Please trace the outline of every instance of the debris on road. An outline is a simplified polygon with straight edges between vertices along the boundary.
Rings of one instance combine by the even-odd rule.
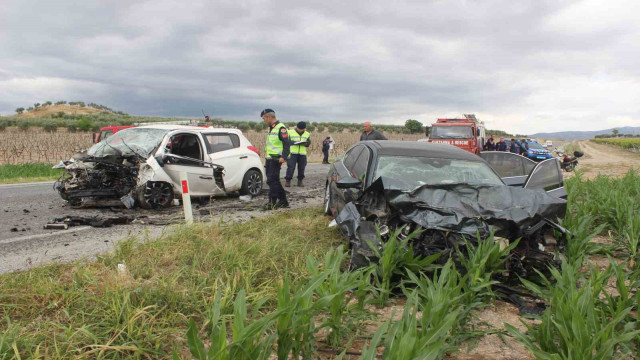
[[[44,229],[66,229],[69,227],[84,225],[103,228],[104,227],[110,227],[114,225],[130,224],[136,219],[132,216],[125,215],[121,216],[108,217],[94,216],[67,216],[56,218],[50,223],[44,225]]]

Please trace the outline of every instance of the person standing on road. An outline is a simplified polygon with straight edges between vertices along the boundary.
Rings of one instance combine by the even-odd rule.
[[[511,139],[511,143],[510,152],[513,153],[520,154],[520,144],[515,139]]]
[[[363,126],[363,130],[364,130],[360,138],[360,141],[369,140],[387,140],[387,138],[381,133],[376,130],[373,129],[370,122],[364,122]]]
[[[491,135],[491,136],[487,141],[485,145],[485,150],[490,151],[495,151],[496,147],[495,142],[493,135]]]
[[[266,160],[265,164],[267,179],[267,184],[269,187],[269,202],[265,205],[265,210],[271,210],[289,207],[285,192],[280,181],[280,173],[281,167],[288,157],[290,152],[290,144],[288,131],[285,125],[279,122],[276,118],[274,109],[265,109],[261,112],[261,116],[264,122],[268,127],[268,133],[266,141],[266,150],[265,148]]]
[[[328,162],[329,156],[329,152],[331,144],[331,139],[328,135],[323,141],[322,148],[323,155],[324,155],[322,164],[329,164],[329,160]]]
[[[507,150],[507,147],[506,142],[505,142],[503,137],[501,137],[499,142],[496,145],[496,150],[499,151],[503,151],[503,152]]]
[[[291,181],[297,165],[298,169],[297,186],[303,187],[304,172],[307,162],[307,149],[310,145],[310,133],[306,131],[306,123],[302,121],[297,123],[296,128],[288,131],[290,144],[290,155],[287,164],[287,169],[285,177],[285,187],[291,187]]]

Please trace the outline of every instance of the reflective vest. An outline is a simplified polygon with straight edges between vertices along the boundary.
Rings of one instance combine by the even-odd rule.
[[[266,150],[265,152],[267,157],[277,156],[281,156],[283,152],[283,146],[282,142],[279,138],[279,133],[281,128],[287,129],[285,125],[281,123],[279,123],[269,131],[266,141]]]
[[[289,136],[291,145],[290,150],[290,154],[296,154],[307,155],[307,147],[303,145],[292,145],[296,142],[306,142],[310,137],[310,133],[305,130],[301,136],[294,128],[293,130],[289,130]]]

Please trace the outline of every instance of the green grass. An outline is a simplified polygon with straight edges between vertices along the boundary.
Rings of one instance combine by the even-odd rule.
[[[382,261],[354,272],[344,272],[349,254],[340,246],[346,242],[336,228],[327,228],[328,219],[317,208],[284,213],[239,224],[211,223],[176,227],[160,239],[146,240],[131,238],[120,242],[114,253],[101,257],[98,261],[44,266],[24,272],[0,276],[0,359],[23,358],[62,359],[72,357],[108,359],[140,358],[257,359],[277,355],[278,359],[317,357],[318,346],[327,346],[340,352],[355,340],[370,339],[362,351],[361,359],[375,359],[377,346],[383,346],[386,359],[424,358],[439,359],[458,350],[460,342],[483,334],[472,326],[474,315],[495,297],[490,287],[502,269],[508,252],[490,237],[458,251],[456,260],[439,267],[430,259],[414,259],[406,243],[394,237],[376,254]],[[635,219],[640,207],[640,175],[630,171],[625,177],[584,180],[579,174],[568,181],[569,205],[563,224],[571,233],[562,270],[550,269],[550,279],[534,283],[522,280],[529,290],[547,301],[549,306],[525,334],[510,326],[509,332],[540,359],[626,358],[640,347],[640,333],[636,315],[640,301],[640,270],[633,262],[637,255],[639,224]],[[400,319],[385,321],[374,335],[362,332],[364,321],[372,321],[369,304],[384,304],[389,297],[398,296],[400,288],[408,300]],[[606,252],[617,258],[606,270],[583,266],[591,254]],[[597,235],[610,234],[615,244],[605,248],[590,241]],[[118,264],[126,264],[126,271],[118,271]]]
[[[640,150],[640,138],[599,138],[595,139],[590,140],[597,143],[614,145],[624,149],[633,150],[637,151]]]
[[[32,182],[54,180],[58,179],[62,174],[62,169],[52,169],[52,164],[38,163],[28,163],[30,164],[11,165],[13,164],[0,165],[0,184]]]
[[[65,358],[79,356],[111,359],[116,358],[143,358],[145,354],[153,358],[168,358],[174,347],[186,350],[185,336],[189,318],[199,323],[210,317],[216,293],[222,295],[221,311],[225,314],[232,312],[234,295],[244,290],[248,305],[265,297],[275,307],[278,284],[286,277],[295,283],[308,276],[306,257],[320,258],[333,246],[343,241],[337,230],[326,226],[327,222],[319,210],[303,210],[237,224],[201,224],[179,227],[160,239],[140,243],[134,238],[124,240],[113,254],[102,257],[99,261],[45,266],[24,272],[0,275],[0,359],[13,358],[16,349],[22,358]],[[116,266],[121,263],[127,266],[126,274],[119,274]]]

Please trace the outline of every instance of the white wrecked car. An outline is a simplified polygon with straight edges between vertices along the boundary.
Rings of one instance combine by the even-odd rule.
[[[90,201],[118,200],[128,207],[158,208],[170,206],[175,196],[183,193],[179,173],[185,172],[188,180],[189,192],[192,197],[217,196],[237,191],[242,195],[258,195],[262,190],[264,174],[259,152],[243,135],[240,130],[176,125],[149,125],[122,130],[77,155],[69,161],[62,162],[53,168],[65,168],[64,174],[54,186],[63,199],[75,205]]]

